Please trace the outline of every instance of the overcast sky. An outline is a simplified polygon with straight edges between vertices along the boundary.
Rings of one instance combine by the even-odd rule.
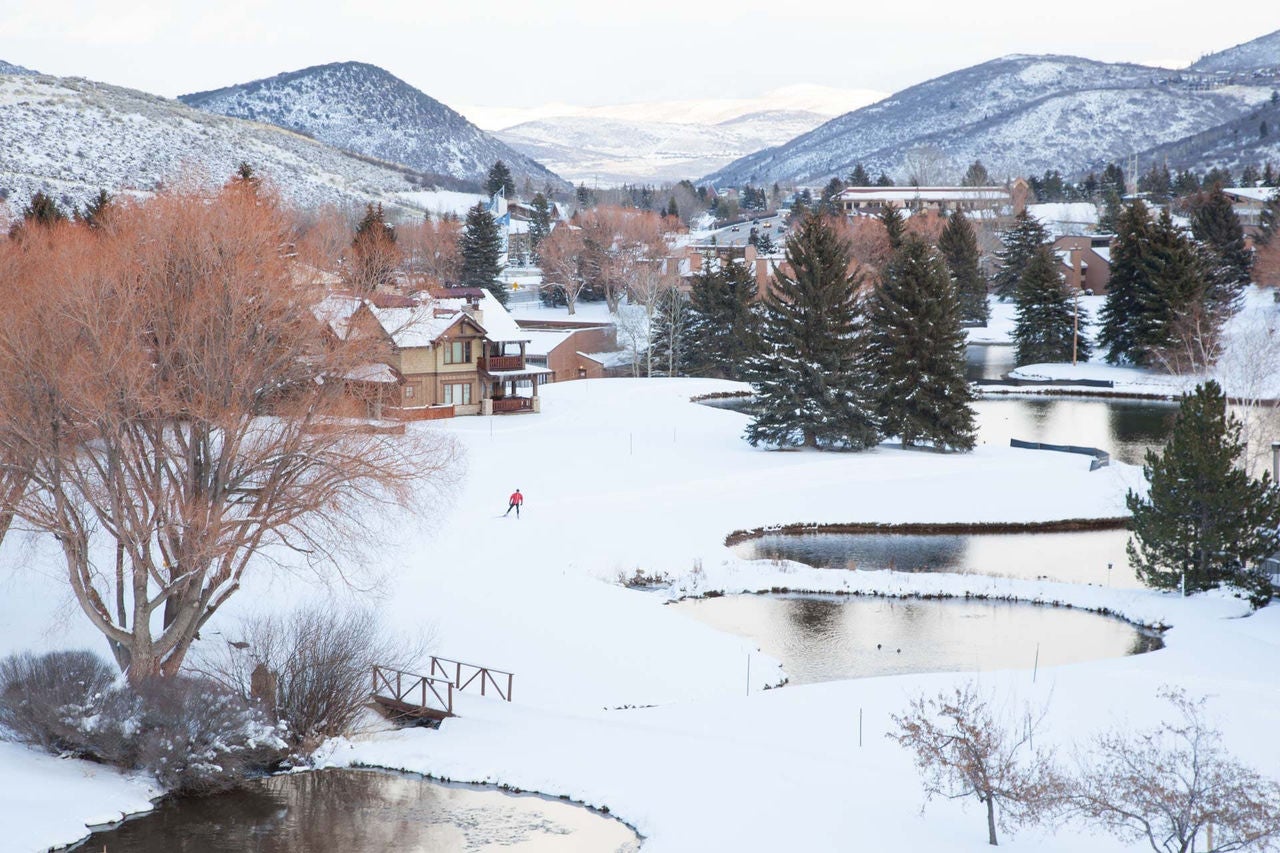
[[[796,82],[890,92],[947,72],[1010,53],[1067,53],[1096,59],[1177,65],[1280,28],[1280,6],[1273,0],[1243,0],[1226,4],[1172,0],[1074,0],[1068,3],[1015,0],[872,0],[739,0],[732,2],[573,0],[315,0],[307,3],[169,0],[101,2],[77,0],[0,0],[0,58],[47,73],[81,76],[169,96],[228,85],[330,61],[359,60],[377,64],[449,105],[528,106],[554,101],[586,105],[690,98],[749,97]]]

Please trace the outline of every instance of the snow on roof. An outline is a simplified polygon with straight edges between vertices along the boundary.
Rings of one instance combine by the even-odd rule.
[[[529,333],[521,329],[507,310],[490,291],[484,290],[478,306],[483,313],[480,323],[485,330],[487,339],[496,342],[516,342],[529,340]]]
[[[1111,261],[1111,251],[1110,247],[1095,247],[1091,250],[1109,264]]]
[[[526,348],[526,355],[532,357],[543,357],[548,356],[550,352],[570,338],[576,330],[570,329],[566,330],[546,330],[522,331],[530,343]]]
[[[378,363],[368,363],[354,367],[344,375],[345,379],[364,382],[384,384],[395,384],[399,382],[399,378],[394,370],[386,364]]]
[[[1067,267],[1073,267],[1072,254],[1070,250],[1056,250],[1055,253],[1063,265]]]
[[[328,326],[340,340],[345,338],[349,330],[348,325],[351,317],[362,304],[362,300],[355,296],[347,294],[329,294],[322,300],[312,307],[312,312],[318,321]]]
[[[369,310],[396,345],[402,348],[429,347],[447,330],[468,316],[461,309],[464,300],[442,299],[423,303],[413,307],[379,308],[370,304]]]
[[[1097,206],[1090,202],[1058,202],[1026,205],[1028,212],[1043,223],[1060,222],[1069,223],[1096,224],[1099,218]]]
[[[1273,187],[1238,187],[1236,188],[1224,188],[1223,192],[1228,195],[1243,199],[1247,199],[1253,201],[1264,202],[1270,199],[1278,190]]]
[[[850,187],[841,192],[839,199],[850,201],[885,201],[906,199],[910,200],[919,199],[929,201],[982,200],[999,201],[1008,201],[1012,197],[1008,190],[998,187],[910,187],[876,188]]]

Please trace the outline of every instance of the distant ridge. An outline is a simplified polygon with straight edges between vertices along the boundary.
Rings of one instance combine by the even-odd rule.
[[[1273,69],[1280,68],[1280,30],[1273,32],[1225,50],[1205,56],[1190,66],[1191,70],[1205,72],[1229,72],[1268,68]]]
[[[33,75],[39,73],[35,71],[16,64],[9,63],[0,59],[0,74],[29,75]]]
[[[220,89],[180,96],[182,102],[208,112],[266,123],[301,132],[335,147],[407,166],[420,171],[441,174],[472,181],[484,180],[494,161],[501,159],[508,165],[519,184],[527,180],[537,189],[568,190],[569,185],[550,170],[480,130],[463,116],[381,68],[362,62],[340,62],[311,67]]]

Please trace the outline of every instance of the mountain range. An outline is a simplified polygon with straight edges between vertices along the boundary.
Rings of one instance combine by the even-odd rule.
[[[483,181],[494,161],[504,160],[520,185],[527,182],[538,189],[568,190],[568,185],[545,167],[488,135],[455,111],[379,67],[359,62],[342,62],[311,67],[216,90],[179,96],[182,102],[208,112],[275,125],[305,134],[340,149],[401,164],[423,173],[433,173],[469,181]]]
[[[116,193],[146,193],[180,179],[215,185],[226,181],[241,162],[249,162],[292,203],[310,207],[326,204],[357,206],[376,201],[407,213],[423,207],[409,199],[434,183],[434,178],[397,165],[358,157],[289,130],[205,113],[169,99],[78,78],[59,78],[30,74],[0,75],[0,209],[6,200],[14,213],[39,189],[67,206],[80,206],[103,189]]]
[[[1131,158],[1235,122],[1260,110],[1280,84],[1279,31],[1208,57],[1181,71],[1060,56],[1008,56],[938,77],[836,118],[780,146],[750,154],[709,175],[705,181],[718,185],[785,183],[822,183],[832,176],[844,176],[860,161],[874,174],[884,170],[899,180],[910,180],[904,157],[915,148],[942,162],[943,182],[955,182],[969,163],[980,159],[994,176],[1026,175],[1056,168],[1071,176],[1099,168],[1108,161],[1131,162]]]

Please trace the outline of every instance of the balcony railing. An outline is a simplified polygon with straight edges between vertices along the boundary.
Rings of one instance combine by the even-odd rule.
[[[496,398],[492,400],[494,413],[504,413],[533,410],[533,399],[529,397],[510,396],[512,397]]]
[[[483,369],[487,372],[518,370],[524,369],[525,367],[522,357],[518,356],[489,356],[485,359]]]

